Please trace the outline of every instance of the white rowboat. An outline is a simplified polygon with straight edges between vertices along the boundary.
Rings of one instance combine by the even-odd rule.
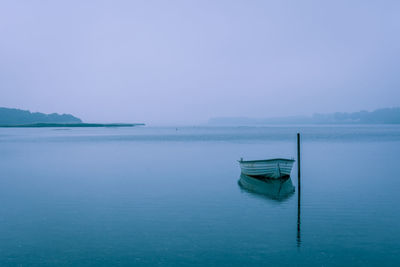
[[[291,172],[292,167],[295,160],[292,159],[276,158],[274,159],[260,160],[244,161],[242,158],[239,162],[241,168],[241,172],[246,175],[254,177],[262,177],[276,179],[287,177],[289,177]]]

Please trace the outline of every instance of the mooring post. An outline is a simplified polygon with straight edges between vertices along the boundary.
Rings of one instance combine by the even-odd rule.
[[[300,133],[297,133],[297,156],[298,176],[298,195],[297,220],[297,246],[300,247],[301,243],[301,236],[300,229],[301,221],[300,217],[301,211],[301,183],[300,179],[301,175],[300,168]]]
[[[297,159],[298,175],[298,189],[300,192],[301,180],[300,182],[301,178],[301,172],[300,165],[301,167],[300,160],[300,133],[297,133]]]

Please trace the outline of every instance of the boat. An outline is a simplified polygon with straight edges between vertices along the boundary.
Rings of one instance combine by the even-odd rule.
[[[246,161],[241,158],[238,162],[239,162],[242,174],[252,177],[259,178],[264,179],[262,178],[273,179],[278,179],[290,177],[292,167],[295,160],[293,159],[278,158],[261,160],[250,160]]]

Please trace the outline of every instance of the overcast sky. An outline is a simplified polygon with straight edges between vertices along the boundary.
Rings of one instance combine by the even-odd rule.
[[[400,106],[400,1],[269,1],[235,0],[163,1],[98,1],[37,1],[1,0],[0,6],[0,105],[44,112],[72,113],[87,122],[143,122],[151,124],[170,123],[183,123],[194,124],[207,121],[210,117],[227,116],[268,117],[344,111],[372,110],[383,107]]]

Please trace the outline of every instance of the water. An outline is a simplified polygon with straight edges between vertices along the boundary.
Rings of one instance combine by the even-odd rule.
[[[371,265],[400,266],[400,192],[400,126],[332,126],[238,127],[211,128],[201,127],[171,128],[131,128],[75,129],[63,130],[50,128],[32,129],[0,129],[0,266],[178,266],[242,266],[281,265],[316,266]],[[240,170],[236,160],[272,157],[296,157],[296,131],[302,131],[302,174],[301,215],[298,219],[297,191],[282,200],[247,191],[239,186]],[[296,164],[292,172],[293,185],[297,186]],[[300,218],[300,232],[296,227]]]

